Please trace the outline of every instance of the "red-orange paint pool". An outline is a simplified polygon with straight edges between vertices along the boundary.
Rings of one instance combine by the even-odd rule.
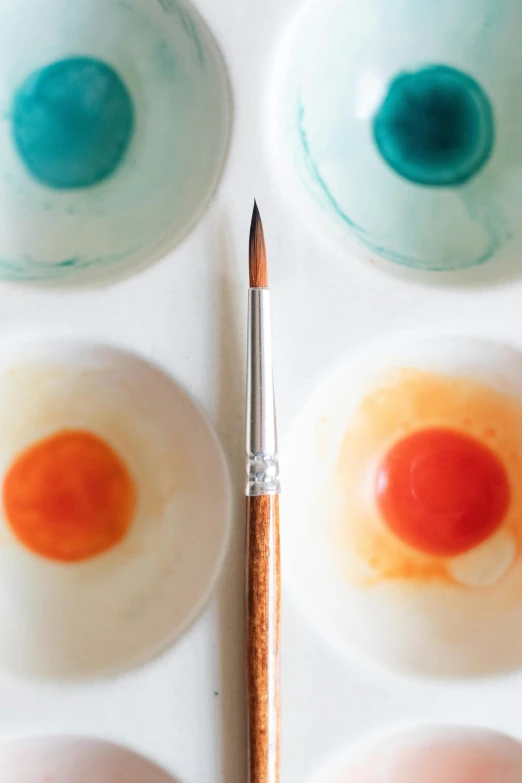
[[[127,467],[113,449],[97,435],[82,430],[65,430],[46,438],[30,447],[18,456],[8,471],[3,485],[3,503],[7,521],[18,540],[29,549],[44,557],[63,562],[76,562],[88,559],[107,551],[123,539],[132,523],[136,500],[135,486]]]
[[[402,439],[389,450],[379,467],[376,489],[378,504],[384,520],[393,533],[410,546],[430,555],[455,556],[468,551],[489,538],[500,526],[510,506],[510,488],[507,473],[501,462],[489,448],[468,435],[450,429],[430,428],[422,430]]]

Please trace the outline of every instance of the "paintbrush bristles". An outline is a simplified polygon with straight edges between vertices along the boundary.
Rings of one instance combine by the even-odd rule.
[[[250,288],[268,288],[268,282],[266,252],[263,229],[260,214],[255,201],[250,230],[249,249],[249,262],[250,284]]]

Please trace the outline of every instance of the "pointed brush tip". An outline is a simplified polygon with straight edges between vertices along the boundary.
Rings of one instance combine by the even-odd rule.
[[[250,287],[255,288],[263,288],[268,286],[267,276],[266,255],[263,228],[257,203],[254,199],[254,206],[250,230],[249,253]]]
[[[251,231],[252,233],[255,229],[257,225],[261,220],[259,209],[256,201],[254,199],[254,203],[251,222]]]

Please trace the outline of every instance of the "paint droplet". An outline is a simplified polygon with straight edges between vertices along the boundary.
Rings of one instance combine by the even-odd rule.
[[[376,490],[379,507],[386,524],[397,537],[414,548],[430,555],[453,556],[465,553],[487,540],[501,525],[511,502],[511,491],[506,470],[495,454],[477,440],[453,430],[433,428],[419,431],[399,441],[387,453],[378,472]]]
[[[134,110],[130,95],[123,81],[113,68],[99,60],[87,57],[75,57],[53,63],[31,74],[18,89],[14,97],[13,126],[14,140],[20,156],[33,177],[46,186],[58,189],[72,189],[89,187],[98,184],[113,174],[121,162],[131,139],[134,127]]]
[[[374,120],[374,138],[380,153],[387,163],[402,177],[420,185],[435,187],[448,187],[461,185],[477,174],[490,158],[493,149],[495,132],[493,111],[488,97],[480,84],[467,74],[445,65],[433,65],[417,71],[400,73],[391,83],[386,96]]]
[[[22,544],[35,553],[50,559],[65,562],[76,562],[88,559],[109,550],[122,540],[129,530],[134,514],[136,495],[133,481],[124,463],[112,448],[98,436],[85,431],[67,430],[53,435],[35,444],[18,456],[8,471],[3,485],[3,501],[6,518],[13,533]]]

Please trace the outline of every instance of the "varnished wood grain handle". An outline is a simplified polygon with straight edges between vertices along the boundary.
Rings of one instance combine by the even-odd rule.
[[[249,783],[279,783],[280,742],[279,645],[280,637],[280,554],[279,531],[279,496],[248,497],[247,504],[247,573],[246,578],[247,600],[247,677],[249,736]]]

